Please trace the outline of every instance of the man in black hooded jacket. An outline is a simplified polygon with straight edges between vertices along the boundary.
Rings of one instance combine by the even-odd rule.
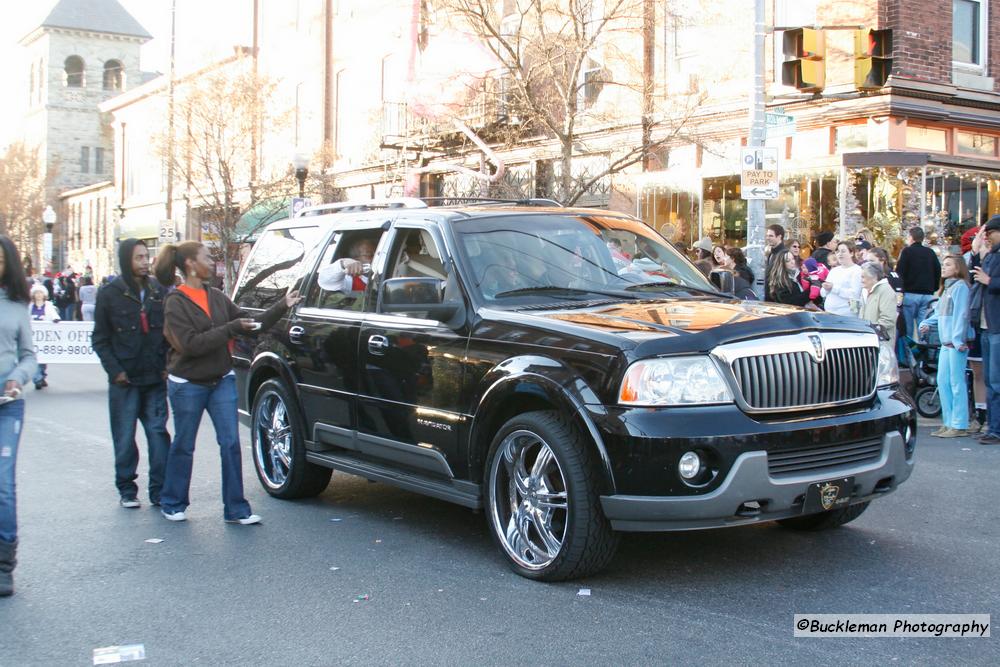
[[[150,276],[148,249],[142,241],[132,238],[121,242],[119,249],[120,275],[99,290],[96,301],[92,344],[109,378],[109,398],[110,418],[115,457],[116,483],[122,508],[140,507],[136,482],[139,453],[135,440],[137,421],[142,422],[148,445],[149,480],[149,500],[158,506],[170,441],[167,430],[166,357],[167,344],[163,335],[165,290]]]

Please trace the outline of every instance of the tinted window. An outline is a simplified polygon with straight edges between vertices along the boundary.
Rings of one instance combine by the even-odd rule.
[[[678,253],[660,236],[638,221],[610,216],[512,216],[465,221],[454,225],[473,274],[472,287],[477,288],[485,299],[499,303],[517,303],[526,299],[546,299],[563,296],[554,289],[562,288],[567,298],[586,298],[588,291],[597,294],[618,291],[639,291],[690,287],[696,290],[714,290],[712,286],[696,268]]]
[[[258,240],[250,257],[245,271],[237,288],[235,302],[242,307],[266,309],[283,297],[287,290],[299,288],[308,263],[304,261],[321,239],[323,232],[318,226],[269,230]]]

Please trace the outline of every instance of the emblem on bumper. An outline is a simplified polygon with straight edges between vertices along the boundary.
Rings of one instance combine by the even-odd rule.
[[[820,488],[820,502],[824,510],[829,510],[834,506],[839,494],[839,487],[833,484],[827,483]]]

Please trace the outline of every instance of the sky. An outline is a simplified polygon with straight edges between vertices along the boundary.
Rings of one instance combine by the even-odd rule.
[[[182,71],[215,55],[232,53],[232,45],[250,43],[252,0],[176,0],[178,41],[177,68]],[[166,72],[169,67],[170,26],[172,0],[119,0],[120,4],[136,18],[154,38],[142,48],[141,66],[144,71]],[[21,0],[0,0],[0,63],[20,63],[18,41],[43,20],[56,4],[58,0],[38,0],[32,3]],[[19,104],[2,104],[0,108],[0,146],[6,144],[17,130],[18,116],[22,109]],[[19,67],[0,67],[0,90],[15,91],[27,90],[26,77]]]

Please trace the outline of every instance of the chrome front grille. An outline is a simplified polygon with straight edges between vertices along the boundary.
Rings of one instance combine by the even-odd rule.
[[[771,475],[811,473],[820,473],[828,469],[846,465],[854,465],[879,461],[882,453],[882,444],[880,439],[835,444],[811,445],[768,452],[768,468]]]
[[[870,395],[874,388],[878,362],[878,350],[874,348],[830,349],[822,362],[816,362],[807,352],[795,352],[738,359],[731,365],[745,402],[753,409],[798,408],[820,405],[844,403],[862,399]]]
[[[788,410],[803,410],[859,402],[872,396],[876,388],[878,369],[878,341],[874,334],[824,333],[806,333],[759,339],[721,346],[712,353],[730,367],[743,408],[751,412],[778,412]]]

